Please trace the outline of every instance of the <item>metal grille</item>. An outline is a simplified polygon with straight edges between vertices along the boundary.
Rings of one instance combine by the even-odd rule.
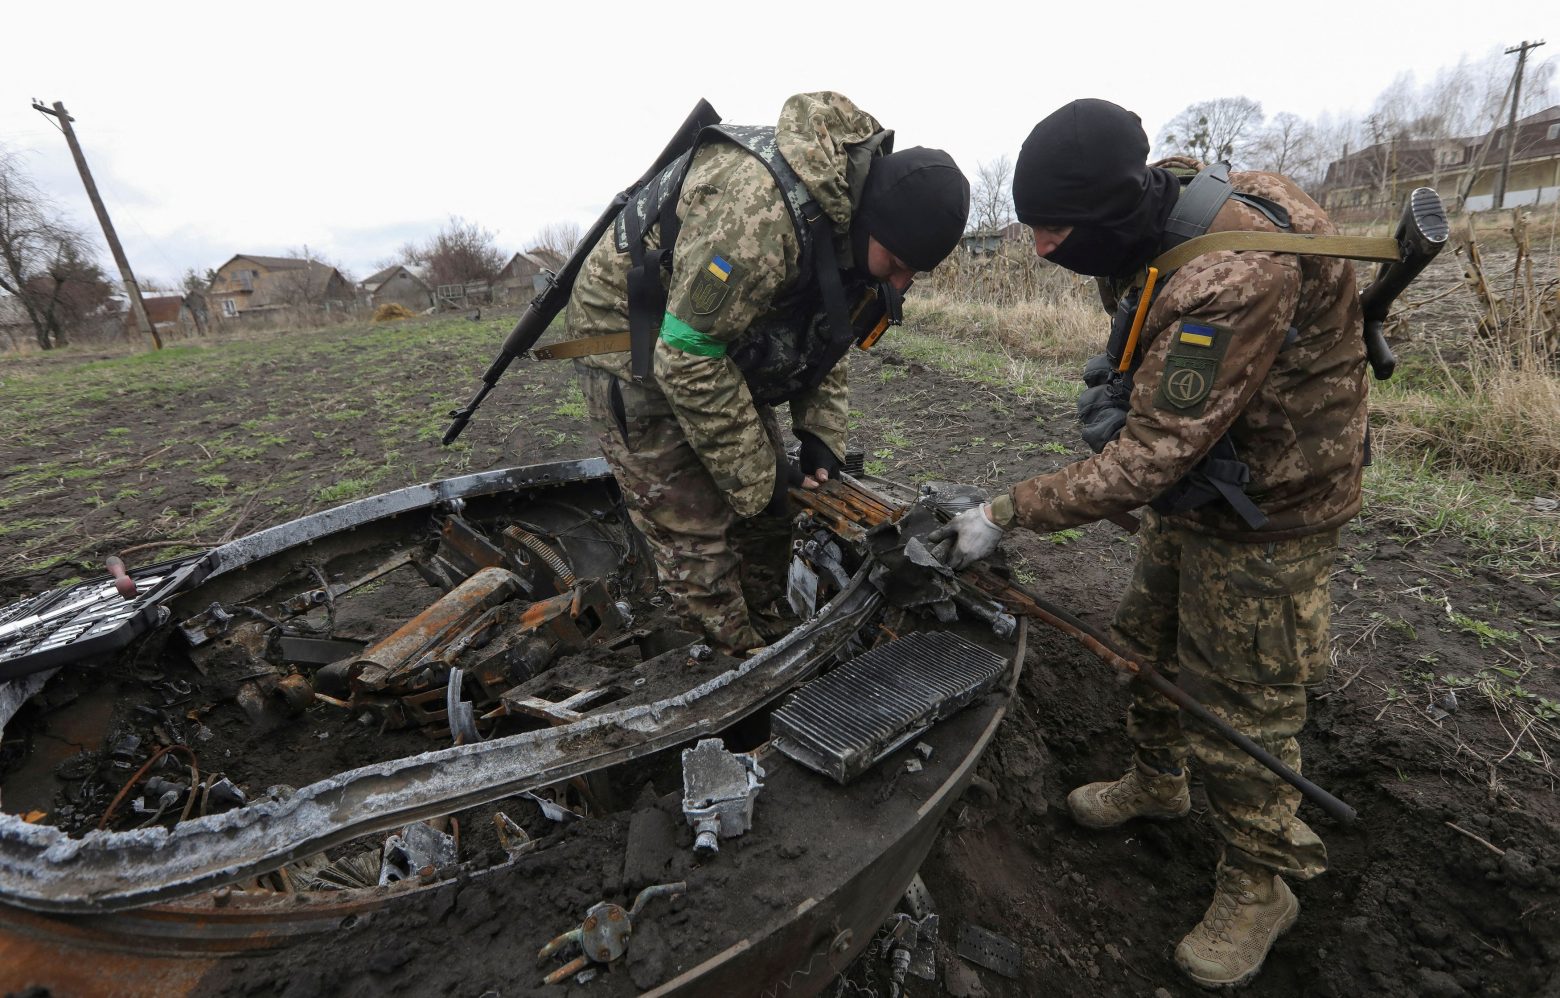
[[[198,568],[197,559],[188,557],[131,573],[141,591],[128,602],[118,595],[111,580],[106,578],[80,583],[70,589],[53,591],[0,608],[0,682],[80,659],[113,651],[167,618],[168,611],[159,605],[176,591]]]
[[[927,631],[914,633],[867,652],[800,689],[770,720],[778,749],[804,765],[845,784],[944,717],[949,716],[989,689],[1007,668],[1004,657],[947,632]]]

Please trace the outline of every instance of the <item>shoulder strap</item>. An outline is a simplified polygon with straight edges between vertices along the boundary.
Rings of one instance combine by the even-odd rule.
[[[1229,176],[1229,164],[1218,162],[1203,168],[1181,190],[1165,226],[1165,233],[1161,241],[1161,252],[1204,234],[1218,212],[1232,192]]]
[[[1207,253],[1226,250],[1243,251],[1262,251],[1392,262],[1400,260],[1403,254],[1395,239],[1388,237],[1362,237],[1284,232],[1228,231],[1202,235],[1185,241],[1157,257],[1150,264],[1163,274],[1177,269],[1193,259]]]

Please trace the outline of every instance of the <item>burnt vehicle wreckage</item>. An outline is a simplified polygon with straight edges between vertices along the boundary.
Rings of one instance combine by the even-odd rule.
[[[678,625],[602,458],[484,472],[382,494],[276,526],[195,555],[133,570],[110,558],[107,576],[0,607],[0,963],[7,986],[43,985],[59,993],[216,993],[243,989],[237,956],[267,951],[300,952],[327,944],[337,962],[382,943],[375,934],[432,934],[452,974],[487,938],[446,926],[458,898],[513,924],[537,960],[508,958],[504,994],[585,983],[596,993],[808,995],[818,993],[864,951],[882,959],[891,995],[907,975],[934,976],[937,920],[916,874],[951,803],[966,789],[1016,690],[1031,619],[1057,628],[1194,714],[1343,822],[1355,814],[1077,618],[989,568],[952,573],[924,545],[928,532],[986,498],[971,487],[929,482],[918,491],[857,474],[789,494],[796,516],[785,600],[798,621],[782,638],[740,660],[720,655]],[[562,306],[585,254],[636,191],[675,161],[717,116],[702,102],[645,176],[618,197],[525,312],[443,439],[452,442],[513,360],[529,353]],[[1380,378],[1393,366],[1379,329],[1387,304],[1444,242],[1439,201],[1414,194],[1396,236],[1370,258],[1388,261],[1364,296],[1369,357]],[[1016,947],[1003,937],[966,925],[957,952],[1005,974],[1017,971]],[[853,341],[866,348],[899,317],[891,295],[849,316]]]
[[[357,923],[430,904],[453,884],[494,883],[537,944],[539,970],[516,975],[516,987],[592,978],[601,992],[814,994],[871,943],[903,973],[930,972],[935,919],[910,889],[944,812],[964,789],[1005,711],[1024,659],[1027,619],[1043,619],[1128,668],[1102,635],[992,572],[949,573],[925,551],[923,535],[981,497],[969,487],[929,484],[917,492],[862,476],[791,493],[799,511],[787,594],[799,622],[785,637],[742,660],[716,654],[670,616],[603,460],[595,459],[487,472],[384,494],[277,526],[201,554],[107,576],[0,608],[0,712],[8,748],[0,829],[0,961],[17,980],[88,994],[130,971],[165,994],[219,990],[235,955],[299,946]],[[636,929],[699,924],[699,930],[640,944],[667,951],[632,974],[601,972],[636,960]],[[569,880],[568,902],[538,900],[545,878]],[[1348,809],[1296,775],[1287,774],[1335,815]],[[764,903],[747,917],[725,909],[756,897]]]

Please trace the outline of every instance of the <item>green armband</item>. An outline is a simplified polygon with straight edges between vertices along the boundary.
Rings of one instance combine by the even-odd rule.
[[[669,345],[683,352],[703,356],[724,356],[727,345],[696,330],[668,311],[664,317],[659,337]]]

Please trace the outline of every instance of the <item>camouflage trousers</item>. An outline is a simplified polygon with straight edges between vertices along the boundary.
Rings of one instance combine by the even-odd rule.
[[[1223,540],[1172,525],[1154,512],[1145,512],[1132,584],[1117,610],[1112,627],[1116,640],[1150,662],[1213,712],[1299,772],[1302,765],[1296,737],[1306,718],[1306,687],[1324,679],[1328,668],[1329,578],[1339,540],[1336,529],[1286,541],[1248,543]],[[1326,849],[1316,834],[1295,813],[1302,795],[1243,752],[1154,692],[1147,684],[1134,679],[1126,726],[1142,763],[1171,771],[1193,757],[1207,794],[1212,822],[1233,856],[1304,880],[1326,869]]]
[[[764,644],[750,617],[750,609],[765,609],[781,595],[790,545],[790,520],[760,516],[740,521],[691,446],[663,394],[653,387],[637,385],[596,369],[577,365],[592,427],[624,497],[631,521],[643,534],[654,557],[660,583],[683,620],[721,651],[735,654]],[[772,445],[782,447],[778,423],[770,406],[758,407]]]

